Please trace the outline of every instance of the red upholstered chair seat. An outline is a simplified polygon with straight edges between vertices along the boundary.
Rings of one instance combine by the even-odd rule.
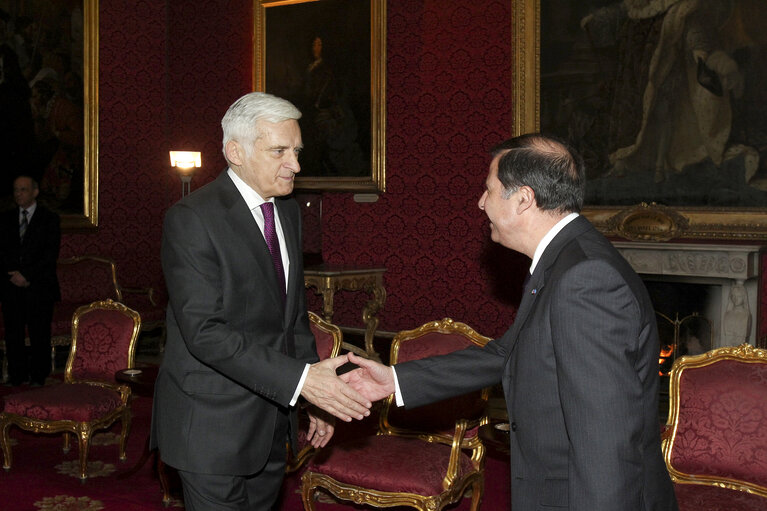
[[[694,484],[675,484],[675,491],[679,506],[679,511],[766,511],[767,503],[764,497],[740,491],[710,486],[705,486]]]
[[[4,412],[11,413],[34,419],[47,421],[70,420],[81,422],[89,422],[103,416],[121,405],[120,394],[111,389],[82,383],[73,384],[58,384],[9,395],[5,397],[5,403]]]
[[[321,464],[323,474],[344,483],[385,492],[400,492],[431,496],[438,495],[444,490],[442,483],[448,467],[451,450],[450,446],[442,444],[425,442],[421,439],[390,436],[372,436],[343,443],[335,448],[323,451],[307,464],[307,470],[314,470]],[[461,452],[460,474],[466,474],[472,471],[471,457]]]

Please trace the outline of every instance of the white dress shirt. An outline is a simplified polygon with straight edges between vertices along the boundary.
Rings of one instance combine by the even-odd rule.
[[[227,171],[228,175],[245,201],[263,236],[264,234],[264,218],[261,205],[266,202],[274,202],[274,199],[265,200],[236,174],[230,167]],[[286,294],[287,288],[290,263],[284,235],[277,207],[274,208],[275,224],[275,228],[279,243],[285,278]],[[303,372],[293,396],[290,402],[290,406],[294,405],[299,397],[309,370],[310,364],[306,364]]]

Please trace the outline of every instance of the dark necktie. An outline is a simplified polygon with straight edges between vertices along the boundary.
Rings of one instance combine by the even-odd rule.
[[[22,211],[22,219],[19,228],[19,232],[20,240],[24,241],[23,240],[26,231],[28,227],[28,212],[25,208]]]
[[[277,236],[274,215],[274,204],[270,202],[264,202],[261,207],[264,217],[264,235],[277,275],[283,302],[285,299],[285,290],[286,292],[284,270],[278,237]]]

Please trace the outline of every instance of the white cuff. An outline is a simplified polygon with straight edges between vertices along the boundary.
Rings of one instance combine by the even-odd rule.
[[[300,395],[311,364],[306,364],[305,368],[299,381],[295,392],[288,406],[294,406],[298,399]]]
[[[397,406],[400,407],[404,406],[404,402],[399,384],[397,374],[394,366],[391,367],[395,386],[395,401]]]

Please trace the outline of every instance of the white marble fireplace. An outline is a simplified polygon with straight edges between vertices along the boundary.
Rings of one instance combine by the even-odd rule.
[[[756,345],[756,323],[758,300],[759,245],[730,245],[630,242],[613,242],[614,245],[644,280],[707,285],[708,299],[702,314],[711,321],[712,331],[711,348],[746,343]]]

